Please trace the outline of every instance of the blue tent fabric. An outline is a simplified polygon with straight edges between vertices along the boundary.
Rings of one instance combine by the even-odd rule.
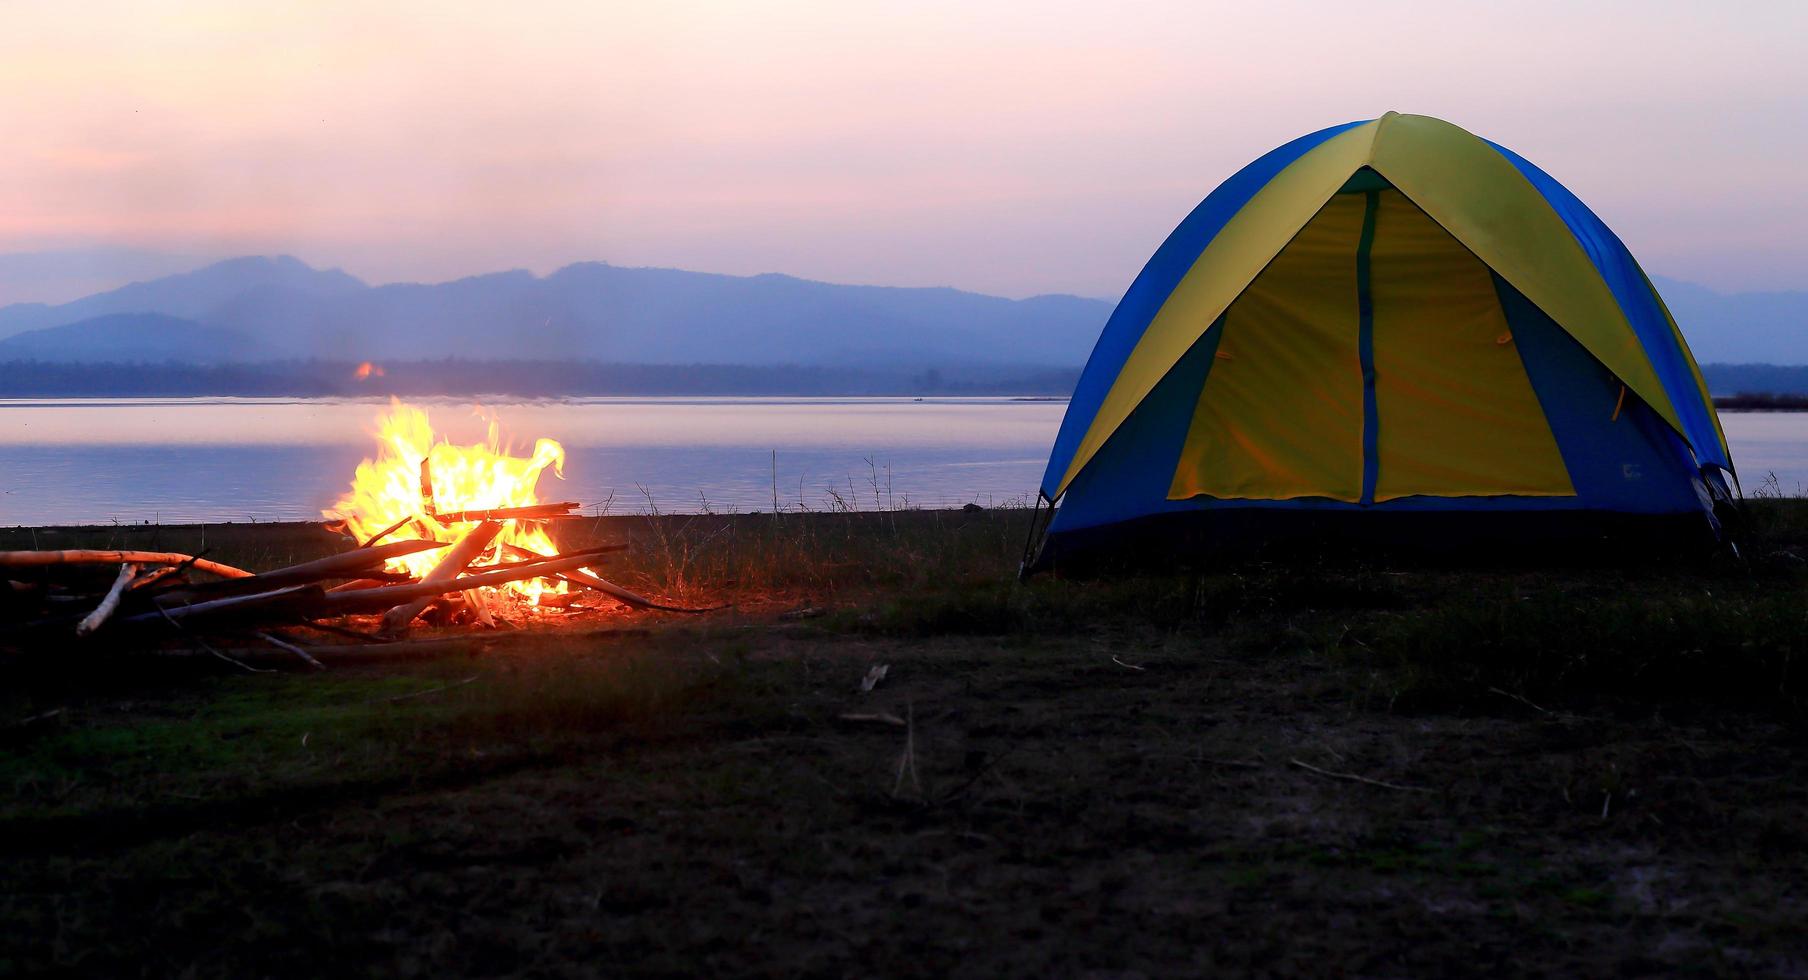
[[[1332,127],[1298,138],[1267,153],[1222,183],[1179,224],[1145,266],[1111,315],[1079,380],[1069,405],[1068,420],[1087,420],[1097,413],[1124,363],[1167,298],[1219,232],[1277,174],[1313,148],[1344,131],[1366,123],[1366,119]],[[1084,437],[1084,425],[1064,424],[1057,438],[1042,485],[1044,496],[1051,496]]]
[[[1509,149],[1488,141],[1528,179],[1566,224],[1608,286],[1632,326],[1680,418],[1685,433],[1701,461],[1732,470],[1714,421],[1706,413],[1689,355],[1683,347],[1650,284],[1623,242],[1574,194],[1548,174]]]
[[[1695,458],[1689,447],[1666,422],[1633,394],[1623,395],[1619,381],[1542,311],[1496,274],[1494,282],[1518,352],[1556,442],[1577,495],[1574,502],[1585,509],[1632,513],[1685,513],[1700,510],[1703,504],[1694,489]]]

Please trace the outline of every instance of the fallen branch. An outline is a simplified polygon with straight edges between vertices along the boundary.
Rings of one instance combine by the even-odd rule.
[[[119,573],[112,585],[96,608],[78,623],[75,630],[77,636],[85,637],[92,634],[104,624],[117,608],[125,591],[135,577],[136,569],[134,565],[126,563],[121,565]]]
[[[906,720],[890,713],[846,713],[838,716],[838,720],[859,723],[869,722],[880,723],[897,727],[906,727]]]
[[[1542,714],[1555,717],[1556,713],[1542,707],[1524,697],[1496,687],[1489,687],[1488,691],[1518,702]]]
[[[1433,792],[1427,788],[1401,785],[1373,779],[1356,774],[1335,772],[1319,768],[1297,759],[1291,759],[1290,764],[1319,775],[1338,780],[1360,783],[1398,791],[1415,792]]]
[[[104,564],[127,563],[145,565],[186,565],[226,578],[247,578],[253,576],[252,572],[194,556],[167,552],[95,550],[65,550],[61,551],[0,551],[0,567],[39,567],[72,564]]]

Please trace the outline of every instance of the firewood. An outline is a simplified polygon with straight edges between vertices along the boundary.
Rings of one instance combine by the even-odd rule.
[[[603,593],[633,608],[690,614],[702,613],[725,608],[721,605],[695,608],[674,606],[658,602],[616,585],[583,568],[553,576],[570,583]],[[539,560],[545,558],[525,549],[511,545],[504,545],[505,551],[520,556],[531,556],[528,560]],[[625,549],[627,545],[610,545],[571,554],[580,554],[592,551],[613,551]]]
[[[430,515],[440,523],[445,525],[490,520],[545,520],[580,516],[568,513],[580,505],[576,502],[563,502],[514,507],[459,511],[443,513],[434,512]]]
[[[328,593],[378,588],[383,586],[415,581],[411,576],[403,575],[386,575],[382,577],[367,577],[354,580],[327,589]]]
[[[183,569],[178,565],[170,565],[161,567],[136,576],[128,586],[128,591],[138,591],[180,574]]]
[[[364,542],[357,547],[368,549],[383,539],[414,519],[412,515],[402,518],[374,535]]]
[[[77,625],[75,632],[79,636],[89,636],[102,626],[117,608],[124,592],[136,575],[136,567],[129,563],[123,563],[116,579],[97,607]]]
[[[476,622],[487,628],[492,628],[496,625],[490,609],[488,600],[482,591],[473,589],[462,593],[465,602],[474,615]]]
[[[543,576],[555,576],[593,560],[590,556],[576,555],[531,564],[527,567],[512,565],[477,572],[448,581],[413,583],[374,589],[329,593],[323,593],[325,615],[343,615],[365,613],[394,608],[400,603],[487,586]]]
[[[319,559],[255,574],[250,578],[210,584],[190,590],[197,595],[211,596],[251,591],[266,591],[281,586],[354,576],[363,577],[390,559],[425,551],[448,547],[447,543],[428,540],[408,540],[369,548],[356,549]],[[182,600],[189,601],[186,596],[179,596]]]
[[[630,545],[618,543],[613,543],[547,555],[543,555],[514,544],[503,544],[501,548],[505,553],[522,560],[516,564],[522,566],[566,557],[583,556],[595,557],[626,550]]]
[[[431,469],[430,460],[424,457],[421,461],[419,486],[422,508],[426,513],[431,513],[435,510],[434,492]]]
[[[0,567],[38,567],[60,565],[105,564],[128,563],[144,565],[188,565],[224,578],[247,578],[253,576],[252,572],[202,558],[178,553],[141,551],[93,550],[64,550],[60,551],[0,551]]]
[[[439,586],[456,578],[485,550],[501,529],[501,522],[484,521],[469,531],[455,543],[433,570],[423,577],[422,585]],[[437,588],[393,607],[385,613],[379,631],[387,635],[396,635],[405,631],[409,623],[426,607],[432,596],[460,589]]]
[[[119,625],[144,626],[167,622],[186,627],[200,622],[252,618],[265,622],[288,621],[315,613],[324,605],[325,592],[317,585],[308,584],[287,587],[268,592],[221,598],[172,607],[159,607],[150,612],[136,614],[116,620]]]

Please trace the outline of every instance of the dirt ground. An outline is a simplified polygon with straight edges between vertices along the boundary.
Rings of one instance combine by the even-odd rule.
[[[1263,563],[1110,583],[1010,582],[1024,514],[816,521],[807,573],[773,571],[717,523],[637,529],[647,563],[622,573],[644,589],[735,598],[736,608],[693,619],[602,611],[498,635],[483,651],[418,662],[251,673],[224,666],[176,671],[129,654],[7,667],[0,719],[0,971],[44,975],[587,975],[1326,976],[1808,974],[1808,778],[1799,675],[1806,634],[1800,536],[1786,520],[1744,562],[1631,568],[1473,569]],[[668,531],[699,546],[652,545]]]

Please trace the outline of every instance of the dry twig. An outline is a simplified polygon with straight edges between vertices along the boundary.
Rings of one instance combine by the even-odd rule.
[[[892,794],[893,798],[899,798],[907,774],[919,800],[923,794],[917,770],[914,747],[914,706],[908,703],[905,721],[906,733],[905,745],[898,763],[896,777]]]
[[[102,626],[117,608],[125,590],[129,587],[136,573],[136,567],[129,563],[122,563],[117,577],[97,607],[79,622],[75,629],[76,635],[84,637],[92,634]]]
[[[1399,791],[1414,792],[1431,792],[1429,788],[1408,786],[1378,780],[1351,773],[1342,773],[1326,770],[1309,764],[1297,759],[1291,759],[1290,764],[1300,768],[1329,778],[1375,786]]]
[[[450,690],[470,684],[477,680],[479,675],[472,675],[453,683],[429,689],[391,697],[372,699],[365,704],[392,703],[422,697]]]
[[[259,631],[256,636],[279,648],[293,653],[315,668],[323,670],[327,667],[304,648],[300,646],[266,632]]]

